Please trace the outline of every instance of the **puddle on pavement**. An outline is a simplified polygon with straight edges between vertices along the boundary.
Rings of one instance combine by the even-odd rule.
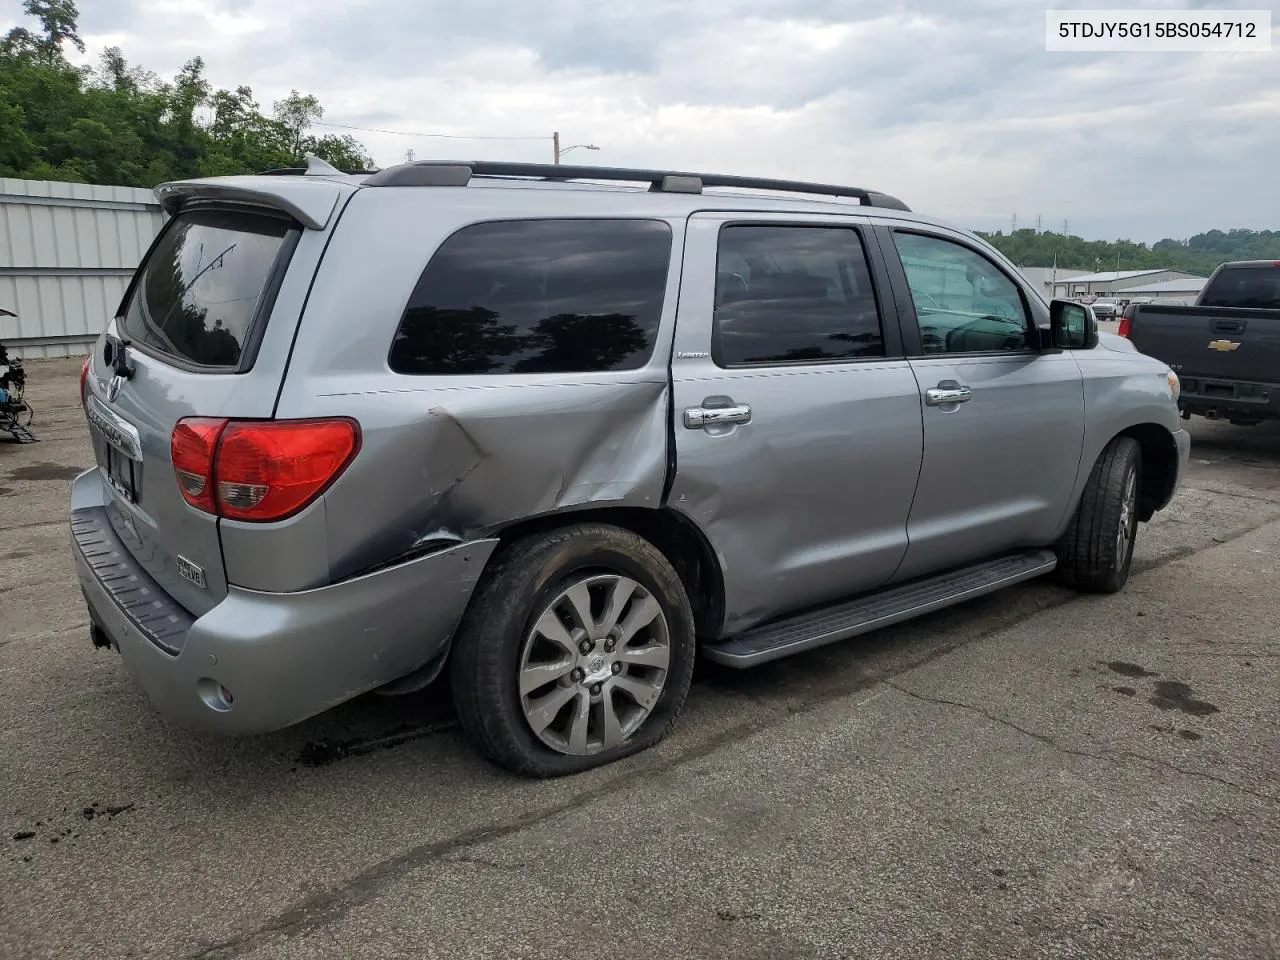
[[[64,465],[48,462],[40,462],[13,469],[8,476],[10,480],[29,481],[71,481],[83,471],[81,467]]]

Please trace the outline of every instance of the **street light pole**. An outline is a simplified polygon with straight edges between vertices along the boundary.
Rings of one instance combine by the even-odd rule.
[[[577,144],[568,146],[562,148],[559,133],[554,131],[552,139],[553,139],[554,162],[558,166],[563,155],[575,149],[584,149],[594,151],[600,150],[600,147],[594,144]]]

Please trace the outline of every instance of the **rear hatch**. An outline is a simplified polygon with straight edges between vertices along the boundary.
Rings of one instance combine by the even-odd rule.
[[[172,597],[197,616],[212,608],[228,592],[216,516],[191,507],[178,484],[170,446],[178,420],[190,417],[270,418],[278,392],[286,354],[263,346],[273,306],[303,230],[288,214],[240,205],[197,202],[180,210],[165,226],[133,280],[116,317],[94,349],[83,388],[95,459],[109,493],[107,511],[113,527],[135,558]],[[276,332],[276,339],[292,339],[297,315],[273,321],[290,329]]]
[[[1215,307],[1176,307],[1144,306],[1135,311],[1130,336],[1137,349],[1170,365],[1184,377],[1262,382],[1280,382],[1280,310],[1269,310]]]

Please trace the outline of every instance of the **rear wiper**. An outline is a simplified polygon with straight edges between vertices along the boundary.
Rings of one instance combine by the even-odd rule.
[[[198,282],[203,275],[221,264],[226,255],[236,248],[239,242],[235,242],[211,260],[209,264],[200,270],[196,274],[180,291],[174,302],[161,320],[157,329],[162,330],[172,314],[182,303],[186,293]]]

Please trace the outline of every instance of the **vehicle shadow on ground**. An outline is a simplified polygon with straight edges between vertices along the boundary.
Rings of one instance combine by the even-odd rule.
[[[1236,426],[1223,421],[1212,421],[1193,416],[1190,421],[1183,421],[1184,426],[1192,435],[1192,457],[1226,460],[1253,466],[1280,467],[1280,421],[1269,421],[1253,426]]]
[[[865,636],[853,638],[747,670],[737,670],[699,659],[680,729],[692,714],[707,715],[736,708],[744,709],[762,725],[876,684],[1075,596],[1049,580],[1019,586]],[[191,761],[206,751],[217,754],[225,764],[229,751],[246,761],[291,769],[325,767],[413,745],[415,762],[430,764],[453,762],[459,749],[469,749],[456,718],[447,673],[420,692],[403,696],[365,695],[284,731],[234,741],[183,732],[175,746],[184,766],[202,767]]]

